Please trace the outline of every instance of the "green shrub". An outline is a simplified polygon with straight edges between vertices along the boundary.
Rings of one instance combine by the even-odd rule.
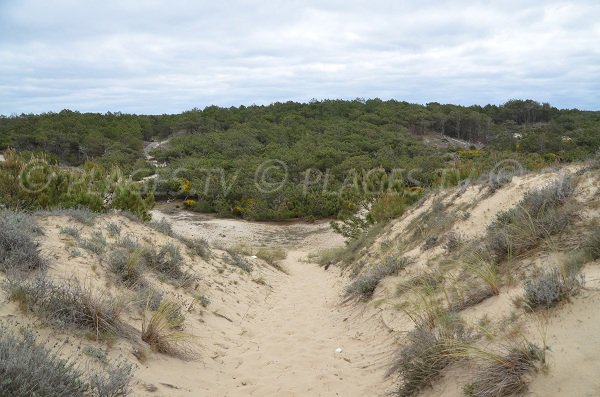
[[[119,209],[132,212],[141,219],[150,220],[149,211],[154,204],[154,197],[150,194],[143,198],[140,191],[141,187],[125,178],[118,167],[108,169],[97,163],[88,162],[78,171],[59,166],[46,155],[32,155],[28,156],[17,154],[13,149],[5,152],[6,161],[0,165],[0,201],[10,208],[23,208],[29,210],[47,210],[55,208],[62,208],[65,215],[78,216],[77,211],[104,212],[109,209]],[[68,214],[69,208],[76,212]],[[84,223],[89,224],[86,218]]]

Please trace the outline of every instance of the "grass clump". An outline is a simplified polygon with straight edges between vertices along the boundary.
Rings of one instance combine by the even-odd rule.
[[[106,228],[109,234],[109,236],[113,237],[117,237],[120,236],[121,230],[121,225],[120,227],[117,223],[111,222],[109,222],[106,226]]]
[[[463,242],[463,239],[461,235],[457,232],[452,231],[448,233],[447,232],[446,237],[445,248],[448,253],[454,252],[458,250],[462,246]]]
[[[147,247],[143,250],[142,255],[148,267],[155,270],[171,279],[180,280],[187,278],[183,268],[184,261],[180,249],[170,241],[162,246],[157,250],[153,247]]]
[[[273,266],[276,262],[283,260],[287,257],[287,252],[280,248],[268,248],[264,247],[259,249],[256,253],[257,257],[263,260]]]
[[[148,227],[149,226],[153,229],[165,235],[172,237],[174,236],[173,228],[171,223],[164,218],[160,219],[162,220],[156,221],[152,221],[148,223]]]
[[[596,260],[600,259],[600,228],[597,228],[589,234],[583,244],[585,252],[588,254],[591,260]]]
[[[388,256],[379,264],[367,270],[357,277],[346,289],[346,295],[350,297],[354,297],[367,300],[372,296],[376,288],[381,280],[388,276],[396,275],[410,264],[410,260],[405,257]]]
[[[21,272],[44,268],[46,263],[40,252],[39,245],[34,238],[42,233],[42,230],[29,215],[10,211],[0,211],[0,270]]]
[[[114,335],[123,327],[120,318],[122,307],[115,299],[96,295],[89,287],[85,287],[74,281],[57,284],[42,274],[30,279],[26,279],[18,277],[11,278],[5,282],[3,286],[11,300],[18,302],[23,308],[31,311],[46,322],[60,327],[68,325],[95,332],[97,338],[101,335]]]
[[[431,291],[435,291],[444,281],[444,276],[442,272],[436,271],[428,271],[411,278],[398,284],[396,291],[397,295],[401,295],[406,292],[412,289],[417,288],[421,288],[425,290]]]
[[[189,345],[190,336],[183,332],[183,326],[186,318],[181,314],[181,309],[180,305],[173,301],[163,300],[155,311],[145,314],[142,326],[142,340],[147,343],[158,352],[177,357],[189,357],[192,352]]]
[[[95,254],[100,256],[106,251],[107,241],[101,231],[94,231],[88,239],[79,239],[79,245],[83,248]]]
[[[238,268],[250,274],[253,270],[253,265],[250,263],[240,255],[236,253],[230,252],[229,255],[229,264]]]
[[[123,237],[122,237],[117,240],[116,245],[125,249],[129,251],[133,251],[137,250],[141,248],[141,246],[137,239],[132,238],[129,234]]]
[[[563,178],[545,187],[528,192],[516,207],[498,214],[497,218],[487,230],[486,239],[486,245],[495,258],[496,262],[500,262],[510,256],[517,256],[525,253],[539,244],[543,240],[564,230],[572,220],[574,211],[573,207],[565,204],[574,191],[575,184],[572,178]]]
[[[207,240],[202,238],[196,238],[192,239],[182,238],[181,241],[195,254],[199,256],[204,259],[208,259],[211,254],[210,246]]]
[[[33,333],[27,329],[22,335],[16,335],[6,329],[0,328],[0,395],[14,397],[42,396],[47,397],[123,397],[129,395],[132,376],[132,366],[124,362],[119,362],[112,366],[107,366],[105,371],[95,370],[82,371],[73,358],[64,359],[60,357],[56,351],[36,342]]]
[[[580,288],[584,285],[584,281],[583,276],[579,275],[575,272],[565,273],[555,268],[541,274],[541,275],[533,279],[526,280],[523,287],[524,289],[526,303],[532,308],[549,308],[556,305],[561,301],[577,293]]]
[[[319,264],[321,266],[328,267],[338,262],[344,249],[343,247],[324,249],[315,252],[311,252],[308,256],[308,261]]]
[[[280,248],[268,248],[264,247],[259,249],[256,253],[257,257],[263,260],[276,269],[285,273],[286,271],[279,262],[283,260],[287,257],[287,252]]]
[[[140,249],[138,249],[131,251],[121,248],[117,248],[111,252],[108,258],[108,265],[112,272],[118,277],[121,282],[130,287],[141,283],[142,281],[143,270],[141,261],[142,253]]]
[[[80,230],[74,227],[67,226],[65,227],[60,227],[60,234],[61,234],[72,237],[76,240],[79,240],[81,236]]]
[[[532,343],[528,343],[523,346],[505,347],[506,353],[480,352],[488,364],[479,366],[475,373],[475,381],[465,386],[464,389],[465,395],[473,397],[498,397],[520,395],[526,391],[527,387],[526,375],[537,370],[537,364],[545,362],[545,353],[543,349]]]
[[[394,395],[401,397],[411,397],[416,395],[423,389],[431,384],[449,364],[455,361],[457,346],[469,338],[463,324],[454,317],[447,317],[447,321],[443,326],[430,328],[422,324],[417,324],[416,328],[408,333],[408,344],[398,352],[395,362],[387,374],[396,374],[399,378],[399,385]]]

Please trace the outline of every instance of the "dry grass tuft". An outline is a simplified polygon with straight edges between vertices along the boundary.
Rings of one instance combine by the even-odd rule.
[[[150,314],[147,309],[142,326],[142,340],[147,343],[158,352],[169,355],[182,358],[191,358],[194,354],[190,344],[191,335],[183,332],[183,326],[186,318],[181,314],[181,309],[180,305],[172,301],[163,300],[157,309]]]
[[[123,307],[118,301],[113,298],[99,295],[93,292],[90,286],[82,286],[80,282],[72,281],[58,284],[48,279],[45,274],[41,274],[30,280],[19,277],[11,277],[3,285],[9,297],[20,304],[22,308],[30,310],[47,323],[62,327],[69,325],[95,332],[97,340],[102,335],[116,335],[124,328],[120,318]]]
[[[526,375],[537,370],[537,364],[545,362],[545,353],[543,348],[531,343],[527,343],[526,345],[517,347],[504,347],[505,354],[480,351],[475,353],[485,360],[488,364],[479,366],[476,372],[474,382],[465,386],[465,395],[475,397],[498,397],[520,395],[527,390],[527,386]]]
[[[370,268],[357,277],[346,289],[346,296],[353,298],[358,298],[364,300],[368,300],[373,294],[381,280],[389,276],[396,275],[411,263],[410,258],[394,256],[388,256],[379,264]]]

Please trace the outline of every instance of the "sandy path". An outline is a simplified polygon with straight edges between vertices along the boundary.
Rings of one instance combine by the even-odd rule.
[[[174,390],[168,395],[179,396],[251,396],[304,397],[334,396],[355,397],[387,395],[391,382],[384,376],[396,347],[395,341],[381,320],[380,311],[376,308],[343,303],[343,290],[348,281],[340,273],[338,268],[331,268],[327,271],[315,264],[306,262],[309,252],[343,244],[343,239],[332,232],[327,222],[310,224],[298,222],[276,224],[217,219],[191,213],[154,210],[155,219],[166,217],[181,235],[207,238],[212,244],[242,243],[286,248],[288,255],[282,264],[288,273],[273,272],[264,278],[270,286],[262,296],[257,295],[249,306],[242,302],[234,307],[220,307],[218,311],[229,314],[230,322],[214,317],[206,317],[198,330],[206,342],[202,361],[183,364],[172,361],[168,364],[171,382],[184,387],[180,390]],[[163,378],[166,374],[153,372],[148,378]],[[336,353],[336,348],[342,348],[342,353]]]
[[[285,262],[290,275],[282,280],[265,299],[264,304],[252,308],[241,325],[240,336],[229,348],[218,373],[218,390],[212,390],[210,395],[223,396],[374,396],[384,393],[385,362],[391,350],[382,335],[360,333],[348,318],[349,308],[339,305],[340,284],[338,276],[332,271],[327,272],[315,265],[301,262],[307,252],[292,251]],[[338,347],[342,348],[342,353],[335,353]]]

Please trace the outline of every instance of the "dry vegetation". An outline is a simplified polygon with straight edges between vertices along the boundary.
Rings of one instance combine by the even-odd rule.
[[[479,369],[469,373],[469,382],[461,386],[467,396],[496,397],[518,395],[524,392],[534,373],[547,366],[545,333],[536,334],[514,331],[533,323],[527,313],[551,310],[576,295],[585,286],[582,270],[586,264],[600,258],[600,234],[594,220],[585,213],[589,210],[597,216],[594,207],[577,193],[587,178],[598,178],[582,172],[567,173],[551,178],[543,174],[517,177],[511,175],[487,189],[475,185],[468,188],[457,188],[455,193],[441,192],[424,199],[390,229],[368,241],[356,240],[333,260],[323,254],[314,256],[314,260],[340,263],[345,268],[351,269],[347,293],[390,311],[400,311],[414,322],[389,373],[398,379],[397,396],[415,396],[440,379],[440,375],[450,366],[457,368],[474,365]],[[503,206],[501,199],[506,190],[515,192],[514,184],[523,184],[521,198],[506,197],[514,204]],[[378,292],[377,287],[386,277],[394,276],[399,280],[394,294],[386,288]],[[492,316],[495,305],[501,302],[514,302],[512,308],[500,308],[509,317]],[[414,258],[401,266],[385,265],[390,258]],[[455,215],[472,209],[483,218],[473,219],[466,215]],[[464,224],[481,231],[464,236]],[[479,320],[485,327],[472,322],[474,313],[485,313]],[[487,202],[496,203],[483,212],[478,207],[486,208]],[[587,201],[594,197],[593,191],[586,193]],[[549,259],[557,265],[542,266]],[[471,320],[470,324],[461,319],[465,316]],[[533,186],[524,181],[536,181]],[[544,328],[547,320],[537,328]],[[353,253],[348,262],[348,251]]]
[[[0,396],[23,397],[34,395],[56,397],[78,396],[115,397],[130,395],[135,374],[131,358],[146,362],[151,359],[146,346],[157,354],[164,354],[186,360],[197,359],[197,337],[187,332],[186,317],[201,315],[210,302],[206,286],[199,277],[198,268],[220,275],[224,264],[218,257],[229,257],[229,263],[249,272],[262,273],[242,255],[214,254],[205,239],[185,239],[176,235],[167,220],[147,225],[120,214],[100,215],[84,209],[37,212],[33,215],[6,210],[0,211],[0,292],[19,309],[16,315],[32,319],[24,323],[48,330],[52,336],[43,338],[14,325],[0,323]],[[55,349],[61,340],[61,333],[67,333],[66,341],[92,341],[93,345],[87,345],[77,351]],[[264,251],[260,256],[274,265],[285,256],[283,251]],[[130,359],[124,361],[111,352],[113,346],[130,346]],[[95,364],[85,364],[94,359]],[[221,275],[226,280],[230,275]]]

